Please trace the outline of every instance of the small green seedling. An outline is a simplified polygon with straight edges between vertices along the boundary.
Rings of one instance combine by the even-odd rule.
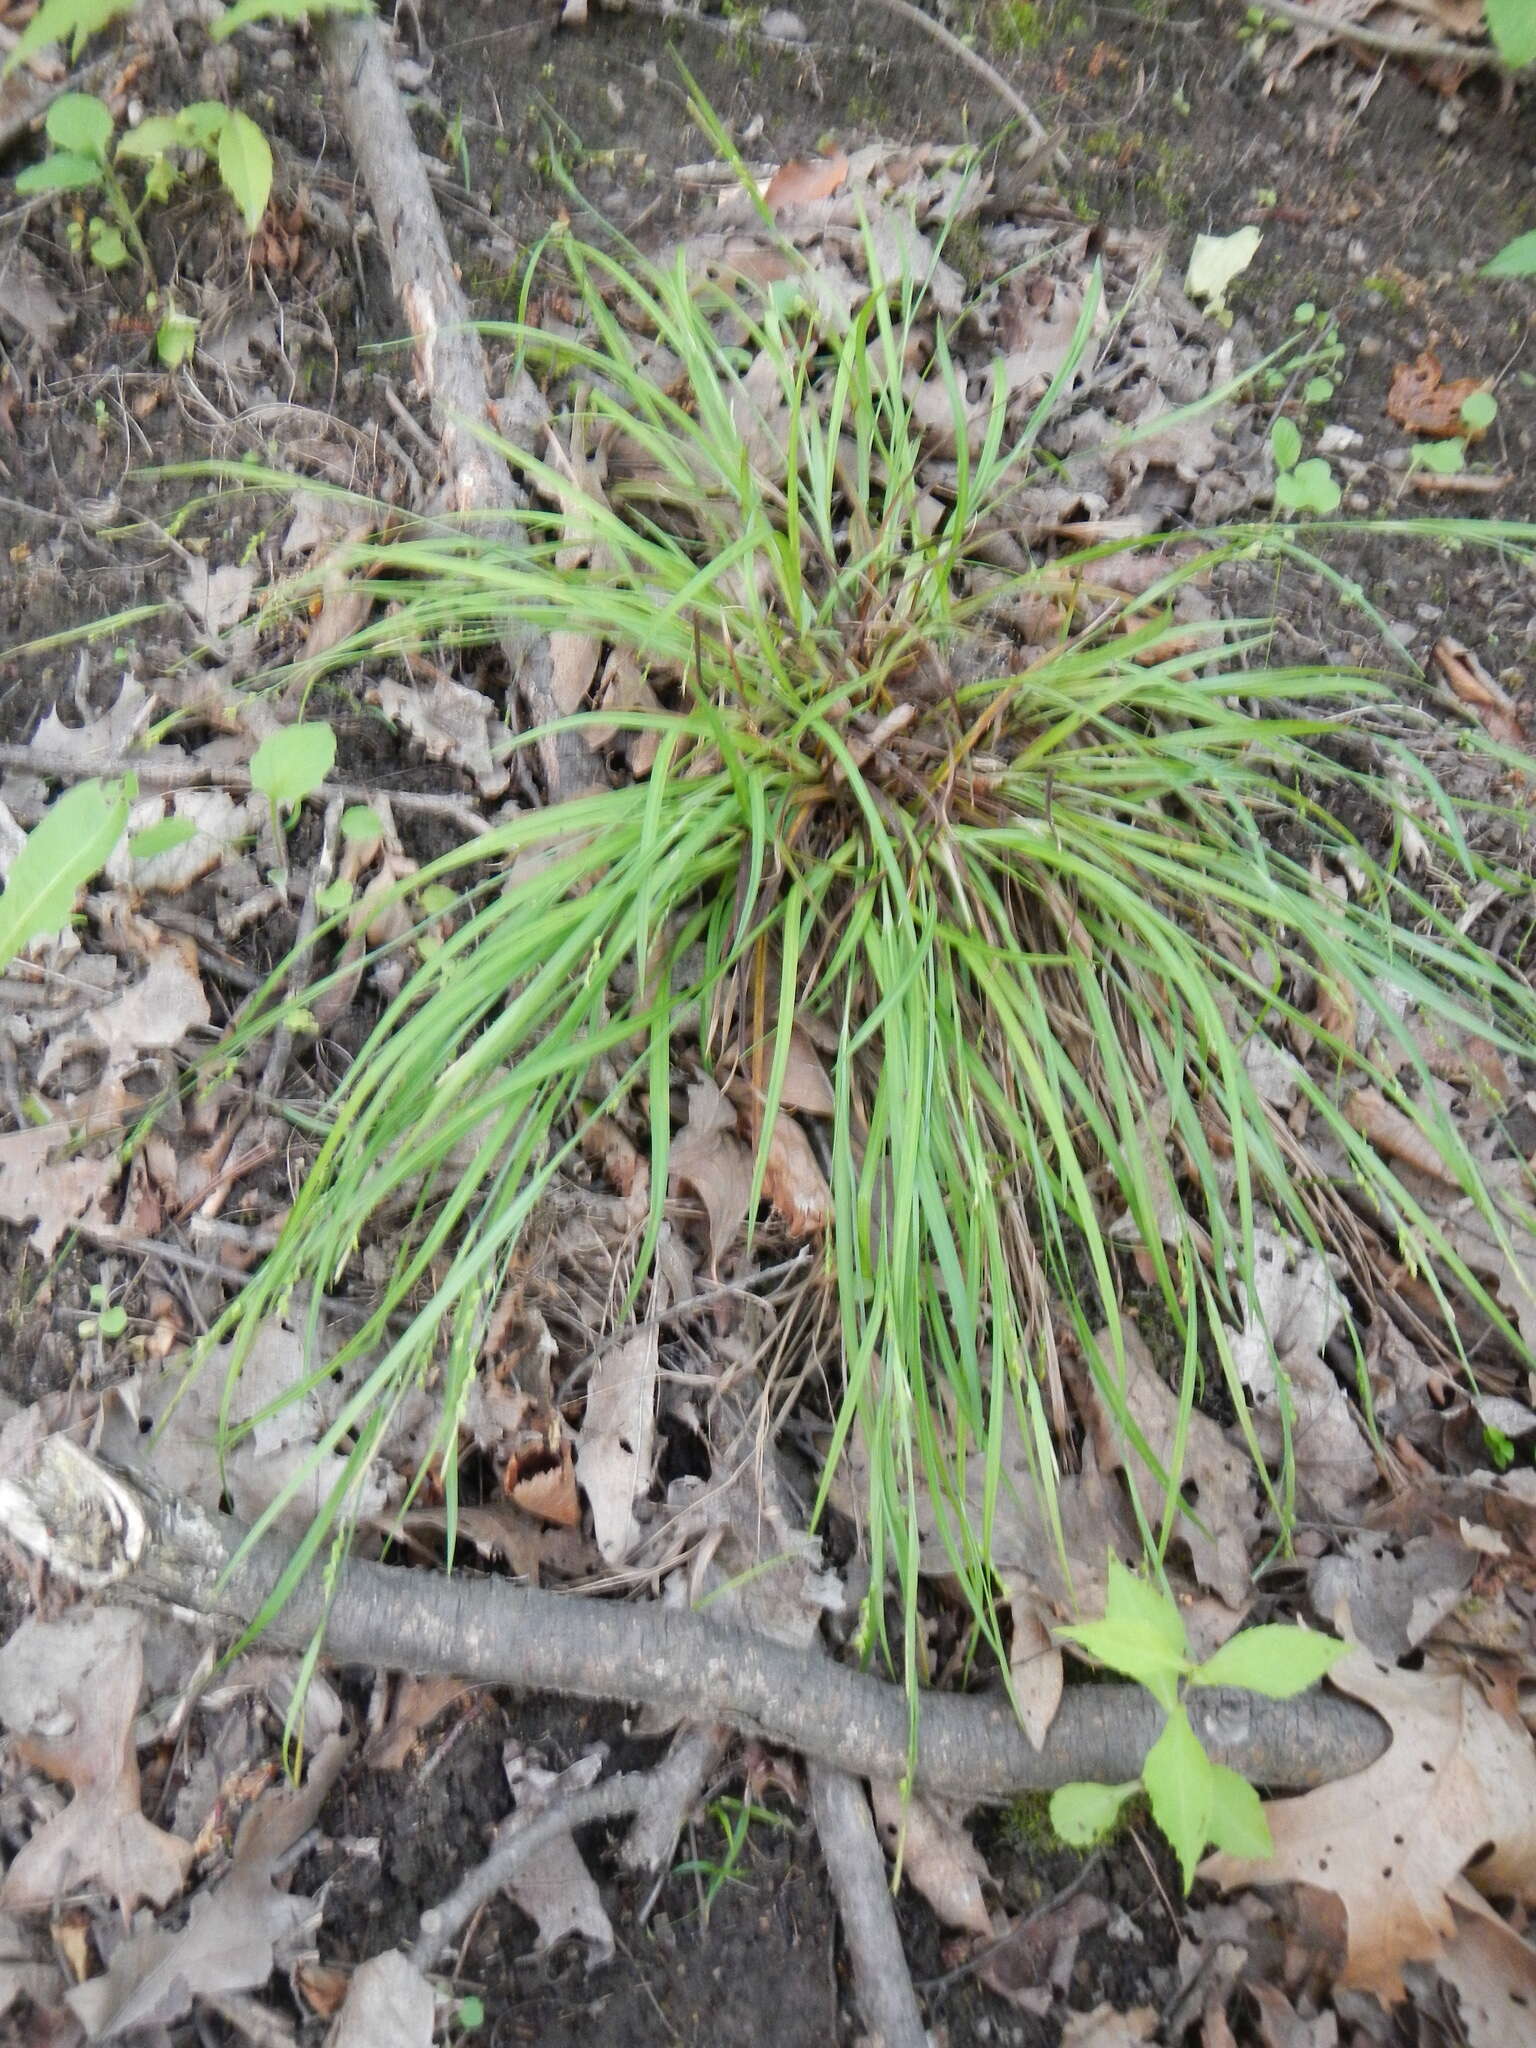
[[[471,2033],[480,2029],[485,2023],[486,2013],[482,1999],[475,1995],[467,1995],[458,2000],[454,2010],[454,2024],[463,2033]]]
[[[161,319],[156,329],[155,339],[156,357],[164,368],[175,370],[190,359],[195,348],[198,332],[198,322],[194,317],[172,308]]]
[[[21,32],[0,71],[0,77],[9,76],[14,69],[37,51],[55,43],[69,43],[71,59],[78,59],[87,39],[117,19],[135,10],[140,0],[43,0],[31,20]]]
[[[267,796],[281,861],[280,875],[286,875],[285,813],[322,786],[336,759],[335,731],[324,721],[304,721],[275,730],[259,745],[249,765],[253,790]]]
[[[1302,441],[1299,430],[1288,417],[1281,415],[1274,420],[1271,430],[1271,446],[1277,470],[1273,498],[1278,509],[1294,513],[1306,511],[1327,515],[1337,510],[1342,500],[1341,490],[1326,459],[1319,457],[1301,460]]]
[[[1108,1833],[1126,1800],[1144,1789],[1154,1818],[1176,1853],[1187,1892],[1204,1849],[1210,1844],[1247,1859],[1270,1856],[1273,1845],[1257,1792],[1239,1774],[1210,1760],[1192,1726],[1182,1695],[1187,1686],[1232,1686],[1285,1700],[1314,1685],[1347,1650],[1347,1644],[1290,1625],[1263,1625],[1235,1635],[1200,1666],[1191,1662],[1183,1620],[1167,1594],[1138,1578],[1111,1555],[1106,1610],[1103,1620],[1056,1631],[1104,1664],[1143,1685],[1168,1712],[1165,1728],[1147,1755],[1139,1779],[1115,1786],[1077,1782],[1060,1788],[1050,1799],[1050,1819],[1059,1836],[1072,1846],[1087,1847]]]
[[[11,865],[0,900],[0,971],[37,937],[60,934],[73,912],[76,893],[99,872],[122,837],[137,788],[132,777],[106,784],[93,780],[77,785],[52,805],[28,837]]]
[[[112,220],[95,220],[73,237],[100,268],[117,269],[133,255],[147,273],[151,263],[138,225],[143,206],[167,199],[178,177],[171,155],[197,149],[213,160],[250,233],[254,233],[266,209],[272,183],[272,154],[263,132],[246,114],[213,101],[198,102],[174,114],[151,116],[116,138],[112,110],[102,98],[73,92],[54,101],[44,121],[52,152],[17,175],[16,190],[22,194],[101,191]],[[131,202],[119,172],[127,162],[143,162],[144,194],[137,207]]]

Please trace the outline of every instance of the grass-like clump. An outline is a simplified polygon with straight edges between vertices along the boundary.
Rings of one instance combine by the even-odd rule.
[[[1295,529],[1243,531],[1173,554],[1134,604],[1068,606],[1045,645],[1024,635],[1032,600],[1094,585],[1109,548],[1002,575],[985,554],[1091,335],[1091,292],[1072,356],[1019,432],[998,395],[978,426],[937,328],[909,374],[926,309],[920,280],[871,293],[837,334],[794,282],[713,284],[564,239],[570,330],[557,340],[526,322],[499,331],[555,399],[558,440],[606,450],[607,484],[586,464],[506,450],[534,500],[521,545],[475,524],[425,523],[358,551],[381,609],[347,654],[496,637],[512,622],[587,635],[632,657],[650,698],[602,722],[646,737],[647,773],[558,807],[529,809],[411,879],[458,894],[449,934],[419,954],[335,1093],[332,1123],[273,1252],[216,1334],[248,1334],[308,1282],[313,1307],[388,1217],[389,1276],[334,1369],[364,1366],[321,1448],[353,1451],[329,1512],[339,1517],[402,1392],[438,1375],[446,1449],[519,1238],[593,1117],[625,1110],[649,1131],[651,1204],[635,1266],[643,1278],[663,1220],[672,1089],[687,1058],[751,1083],[765,1134],[780,1111],[797,1018],[832,1047],[825,1269],[841,1333],[829,1467],[858,1432],[876,1596],[893,1568],[909,1612],[917,1596],[920,1498],[981,1627],[1001,1647],[989,1546],[1007,1432],[1022,1431],[1050,1521],[1064,1345],[1079,1351],[1130,1445],[1140,1442],[1124,1398],[1120,1313],[1130,1249],[1173,1329],[1187,1413],[1207,1372],[1221,1372],[1241,1423],[1247,1410],[1229,1339],[1250,1314],[1260,1229],[1331,1250],[1342,1203],[1445,1303],[1472,1297],[1518,1342],[1402,1171],[1357,1128],[1350,1097],[1372,1087],[1412,1122],[1492,1228],[1505,1229],[1469,1149],[1428,1083],[1423,1028],[1520,1051],[1536,1023],[1531,992],[1462,933],[1452,895],[1413,882],[1393,854],[1405,815],[1441,879],[1472,872],[1455,809],[1414,754],[1377,731],[1378,774],[1336,741],[1382,689],[1356,672],[1269,665],[1265,624],[1175,625],[1180,592],[1222,560],[1295,553]],[[1253,1078],[1266,1043],[1294,1054],[1305,1116],[1281,1117]],[[1136,1506],[1150,1554],[1172,1521],[1178,1474],[1154,1468]],[[956,455],[937,518],[923,446],[947,408]],[[1290,1447],[1266,1477],[1281,1538],[1294,1500]],[[246,1030],[269,1029],[288,1001],[278,984]],[[1379,822],[1370,846],[1341,817]]]

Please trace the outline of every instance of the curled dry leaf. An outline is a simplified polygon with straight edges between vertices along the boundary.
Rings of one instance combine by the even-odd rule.
[[[600,1358],[588,1384],[586,1413],[577,1449],[576,1474],[591,1506],[598,1548],[607,1564],[620,1564],[631,1552],[642,1537],[633,1504],[651,1483],[655,1425],[655,1401],[659,1335],[654,1325]]]
[[[870,1780],[869,1791],[877,1826],[887,1853],[945,1926],[989,1940],[993,1932],[992,1921],[981,1892],[981,1881],[988,1875],[987,1867],[961,1822],[934,1802],[915,1796],[904,1799],[900,1787],[892,1781]]]
[[[1467,377],[1445,381],[1440,360],[1432,349],[1425,349],[1412,364],[1396,365],[1386,402],[1386,413],[1406,430],[1430,438],[1480,438],[1485,429],[1470,427],[1462,420],[1462,406],[1470,396],[1490,390],[1489,381]]]
[[[1497,743],[1512,746],[1525,746],[1526,740],[1516,704],[1489,673],[1484,665],[1470,649],[1450,635],[1443,635],[1434,645],[1431,656],[1458,699],[1472,708],[1491,738]]]
[[[1451,1902],[1464,1875],[1487,1891],[1536,1904],[1536,1763],[1528,1734],[1486,1705],[1475,1686],[1463,1678],[1397,1671],[1356,1651],[1331,1670],[1330,1681],[1383,1716],[1392,1731],[1391,1747],[1367,1770],[1294,1799],[1266,1802],[1265,1812],[1275,1847],[1271,1859],[1253,1860],[1218,1854],[1201,1865],[1201,1874],[1224,1887],[1295,1882],[1332,1893],[1344,1902],[1349,1949],[1340,1983],[1394,2003],[1403,1996],[1403,1966],[1436,1959],[1458,1930]]]
[[[190,2011],[194,1997],[214,1997],[263,1985],[271,1973],[280,1948],[314,1912],[311,1900],[279,1890],[276,1875],[278,1863],[312,1826],[351,1748],[350,1739],[332,1734],[315,1751],[305,1784],[298,1790],[285,1783],[266,1792],[246,1816],[237,1834],[229,1874],[194,1898],[185,1927],[171,1934],[148,1926],[114,1950],[107,1975],[86,1982],[69,1994],[69,2003],[93,2041],[149,2026],[168,2026]]]
[[[448,760],[469,773],[482,797],[501,795],[510,784],[511,772],[504,758],[497,758],[493,745],[499,726],[494,707],[481,693],[440,674],[425,691],[382,680],[369,687],[368,698],[418,742],[431,760]]]
[[[355,1972],[335,2031],[330,2037],[330,2048],[431,2048],[435,2009],[434,1989],[402,1952],[388,1949],[361,1965]]]
[[[1395,1108],[1374,1086],[1356,1089],[1344,1106],[1349,1123],[1383,1153],[1446,1185],[1458,1185],[1457,1180],[1430,1139],[1412,1118]]]
[[[22,1761],[71,1786],[72,1804],[41,1827],[13,1858],[0,1893],[0,1904],[10,1911],[40,1911],[71,1891],[104,1889],[130,1915],[145,1899],[162,1908],[180,1892],[192,1860],[192,1846],[150,1824],[140,1810],[140,1783],[133,1733],[143,1676],[141,1618],[120,1608],[77,1608],[51,1623],[28,1617],[0,1652],[0,1717],[12,1732],[14,1752]]]
[[[689,1117],[684,1129],[673,1139],[669,1157],[669,1176],[673,1181],[692,1188],[704,1206],[708,1220],[712,1268],[718,1273],[719,1259],[745,1228],[753,1176],[751,1155],[735,1136],[736,1112],[711,1080],[693,1084],[688,1089]]]
[[[764,201],[772,210],[803,205],[830,198],[843,185],[849,173],[849,159],[839,150],[826,158],[789,161],[781,165],[769,180],[763,194]]]

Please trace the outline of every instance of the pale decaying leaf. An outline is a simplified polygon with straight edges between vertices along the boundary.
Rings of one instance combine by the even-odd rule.
[[[1344,1108],[1350,1123],[1385,1155],[1445,1184],[1456,1186],[1457,1178],[1431,1140],[1407,1114],[1393,1107],[1374,1086],[1354,1090]]]
[[[1459,1604],[1478,1568],[1478,1554],[1455,1531],[1438,1525],[1403,1541],[1373,1530],[1350,1531],[1343,1539],[1340,1553],[1319,1559],[1309,1570],[1308,1594],[1319,1617],[1377,1656],[1395,1661],[1422,1642]]]
[[[1344,1902],[1349,1946],[1341,1983],[1395,2003],[1403,1994],[1403,1966],[1436,1959],[1458,1930],[1451,1899],[1464,1875],[1489,1893],[1536,1903],[1536,1762],[1528,1734],[1489,1707],[1470,1680],[1393,1670],[1356,1651],[1331,1670],[1331,1682],[1380,1713],[1392,1731],[1391,1747],[1367,1770],[1296,1798],[1266,1803],[1275,1854],[1261,1861],[1218,1854],[1201,1865],[1201,1874],[1222,1885],[1298,1883],[1333,1893]]]
[[[1061,2037],[1062,2048],[1139,2048],[1139,2044],[1154,2040],[1158,2025],[1158,2014],[1154,2008],[1142,2006],[1120,2011],[1106,2004],[1101,2004],[1088,2013],[1070,2013],[1066,2016]]]
[[[104,714],[79,727],[66,726],[53,708],[40,723],[30,744],[44,758],[63,758],[91,771],[120,760],[147,727],[154,713],[155,697],[131,676],[125,677],[114,703]]]
[[[794,1117],[781,1108],[769,1139],[763,1177],[763,1196],[781,1220],[788,1236],[794,1240],[825,1230],[831,1220],[833,1196],[804,1129]]]
[[[148,1424],[154,1433],[153,1470],[158,1483],[212,1512],[220,1508],[225,1491],[240,1519],[252,1523],[292,1481],[296,1488],[278,1516],[278,1526],[297,1536],[306,1530],[345,1473],[346,1458],[340,1449],[316,1456],[316,1444],[326,1425],[329,1405],[346,1393],[323,1375],[301,1395],[293,1392],[316,1369],[300,1330],[272,1317],[257,1330],[228,1401],[225,1419],[233,1428],[250,1421],[253,1426],[218,1457],[221,1411],[234,1345],[216,1346],[188,1385],[182,1362],[145,1374],[121,1390],[121,1398],[106,1412],[102,1440],[103,1451],[129,1465],[137,1461]],[[382,1514],[389,1496],[377,1459],[349,1499],[349,1509],[364,1519]],[[280,1404],[272,1414],[261,1413],[275,1402]]]
[[[1276,1363],[1284,1370],[1293,1408],[1292,1438],[1298,1479],[1321,1513],[1344,1519],[1377,1481],[1376,1463],[1342,1388],[1321,1353],[1345,1312],[1344,1298],[1322,1258],[1310,1248],[1261,1229],[1255,1231],[1254,1279],[1247,1324],[1231,1341],[1232,1361],[1251,1396],[1255,1434],[1266,1457],[1276,1462],[1283,1453],[1284,1426]]]
[[[440,674],[425,691],[381,679],[369,686],[369,699],[422,746],[429,759],[450,761],[468,772],[482,797],[501,795],[510,785],[511,770],[493,747],[501,728],[493,705],[483,694]]]
[[[254,563],[228,563],[212,566],[204,560],[192,558],[179,591],[188,610],[211,636],[217,636],[242,620],[250,609],[259,571]]]
[[[145,1925],[115,1949],[106,1975],[88,1980],[69,1994],[70,2005],[92,2040],[111,2039],[137,2028],[169,2025],[190,2011],[194,1997],[212,1997],[264,1985],[283,1947],[314,1914],[311,1900],[278,1889],[277,1865],[313,1824],[350,1751],[350,1740],[335,1734],[316,1750],[301,1790],[283,1783],[265,1793],[240,1824],[227,1876],[194,1897],[186,1924],[174,1933]]]
[[[614,1954],[615,1942],[613,1930],[596,1885],[569,1831],[562,1831],[516,1871],[507,1888],[519,1908],[533,1920],[538,1930],[537,1954],[544,1952],[572,1936],[587,1943],[589,1966],[597,1968]],[[594,1752],[562,1772],[551,1772],[515,1744],[510,1744],[503,1759],[520,1821],[540,1814],[596,1781],[604,1761],[603,1751]]]
[[[0,1652],[0,1717],[12,1734],[13,1751],[22,1761],[69,1785],[75,1796],[69,1806],[39,1829],[14,1857],[0,1892],[0,1905],[11,1911],[40,1911],[74,1890],[105,1890],[129,1915],[146,1899],[163,1908],[181,1889],[192,1860],[192,1846],[150,1824],[140,1810],[140,1783],[133,1733],[142,1681],[142,1619],[125,1609],[78,1608],[49,1623],[28,1617]]]
[[[1460,2022],[1468,2048],[1536,2048],[1536,1950],[1486,1904],[1480,1895],[1462,1879],[1449,1889],[1456,1932],[1437,1958],[1438,1975],[1456,1989]]]
[[[1009,1672],[1012,1700],[1022,1728],[1037,1751],[1041,1747],[1060,1705],[1065,1678],[1063,1653],[1051,1633],[1052,1612],[1048,1603],[1026,1575],[1003,1573],[1002,1584],[1008,1603],[1012,1629],[1009,1651]]]
[[[980,1888],[988,1869],[960,1819],[937,1803],[918,1796],[904,1798],[900,1786],[889,1780],[870,1780],[869,1791],[878,1830],[887,1853],[945,1926],[989,1940],[994,1928]]]
[[[688,1121],[672,1141],[669,1157],[670,1180],[692,1189],[704,1206],[708,1222],[712,1268],[717,1272],[719,1259],[745,1228],[753,1178],[751,1154],[735,1135],[736,1111],[711,1080],[691,1084],[688,1090]]]
[[[50,1257],[62,1238],[79,1220],[96,1211],[122,1170],[120,1157],[94,1158],[83,1152],[70,1154],[71,1133],[63,1123],[54,1122],[0,1135],[0,1220],[14,1225],[32,1225],[31,1243],[44,1258]]]
[[[1251,1588],[1250,1553],[1261,1529],[1257,1484],[1250,1458],[1229,1442],[1218,1424],[1195,1408],[1184,1420],[1184,1445],[1179,1492],[1192,1511],[1177,1518],[1177,1535],[1186,1543],[1197,1578],[1236,1610],[1246,1606]],[[1180,1430],[1180,1398],[1162,1377],[1138,1329],[1122,1325],[1125,1367],[1122,1396],[1153,1457],[1166,1469],[1174,1453]],[[1102,1460],[1123,1456],[1123,1434],[1106,1413],[1096,1433]],[[1161,1521],[1160,1503],[1151,1474],[1138,1472],[1137,1481],[1150,1520]],[[1094,1339],[1104,1373],[1114,1375],[1112,1342],[1107,1329]]]
[[[650,1487],[654,1447],[658,1333],[654,1324],[600,1358],[588,1383],[586,1411],[576,1454],[576,1476],[591,1505],[598,1549],[606,1562],[616,1565],[628,1557],[642,1535],[633,1504]]]
[[[387,1950],[361,1965],[355,1972],[334,2033],[329,2038],[329,2048],[431,2048],[435,2007],[434,1989],[407,1958],[397,1950]]]

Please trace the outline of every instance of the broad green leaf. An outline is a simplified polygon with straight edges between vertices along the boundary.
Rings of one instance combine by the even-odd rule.
[[[45,129],[50,141],[61,151],[92,158],[104,163],[114,124],[111,111],[103,101],[91,94],[67,93],[54,100],[45,119]]]
[[[1483,266],[1480,275],[1491,278],[1522,278],[1536,275],[1536,231],[1529,231],[1511,241]]]
[[[1139,1780],[1114,1786],[1088,1782],[1070,1783],[1053,1792],[1049,1804],[1049,1814],[1052,1826],[1063,1841],[1074,1847],[1089,1847],[1109,1833],[1126,1801],[1140,1789]]]
[[[1473,432],[1485,431],[1492,424],[1498,413],[1497,401],[1489,391],[1474,391],[1464,400],[1460,408],[1460,416],[1464,425]]]
[[[140,159],[158,157],[170,150],[188,146],[178,116],[159,115],[147,117],[135,128],[124,133],[117,146],[116,155],[118,159]]]
[[[1251,1628],[1232,1637],[1190,1675],[1192,1682],[1204,1685],[1229,1685],[1280,1699],[1293,1697],[1317,1682],[1347,1650],[1347,1645],[1330,1637],[1282,1623]]]
[[[1300,458],[1302,443],[1300,433],[1294,422],[1281,415],[1272,422],[1270,434],[1272,452],[1278,469],[1283,472],[1293,469]]]
[[[218,138],[217,157],[221,179],[237,204],[249,233],[254,234],[265,212],[272,185],[273,164],[271,148],[261,130],[245,113],[233,111]]]
[[[1207,300],[1211,312],[1219,316],[1224,309],[1226,292],[1230,286],[1250,265],[1262,241],[1261,231],[1251,224],[1224,236],[1197,234],[1185,276],[1185,291],[1191,299]]]
[[[60,933],[71,915],[77,891],[97,874],[122,836],[134,792],[132,778],[104,785],[95,779],[75,786],[53,804],[30,834],[13,863],[0,898],[0,969],[6,965],[35,938]]]
[[[223,40],[243,26],[263,20],[276,20],[297,23],[326,16],[366,12],[372,6],[372,0],[234,0],[234,4],[212,25],[209,32],[214,41]]]
[[[91,220],[89,234],[89,252],[92,260],[99,268],[110,271],[120,268],[129,261],[129,251],[121,233],[115,225],[96,217]]]
[[[231,110],[220,101],[201,101],[191,103],[179,110],[176,119],[182,145],[212,151],[231,118]]]
[[[14,190],[21,195],[87,189],[99,183],[102,175],[102,166],[93,158],[61,152],[52,155],[20,172],[14,180]]]
[[[1183,1621],[1175,1604],[1159,1589],[1130,1571],[1112,1552],[1108,1560],[1106,1619],[1118,1623],[1137,1623],[1158,1635],[1169,1651],[1183,1662],[1187,1657],[1187,1639]]]
[[[1074,1642],[1104,1664],[1146,1687],[1170,1711],[1177,1702],[1178,1684],[1186,1663],[1182,1645],[1171,1648],[1164,1628],[1137,1621],[1105,1621],[1057,1629],[1057,1635]]]
[[[1465,465],[1465,446],[1458,438],[1438,441],[1415,443],[1412,452],[1417,466],[1434,474],[1449,475],[1460,473]]]
[[[130,855],[137,860],[149,860],[174,848],[197,836],[197,827],[190,819],[173,816],[162,819],[134,835],[129,842]]]
[[[103,1338],[111,1339],[121,1336],[127,1328],[128,1319],[126,1309],[119,1303],[104,1308],[98,1320],[98,1331]]]
[[[1337,510],[1342,500],[1341,490],[1326,459],[1314,456],[1277,476],[1275,487],[1275,503],[1284,510],[1309,511],[1325,515]]]
[[[1237,1773],[1222,1765],[1211,1763],[1211,1802],[1207,1822],[1207,1838],[1218,1848],[1238,1857],[1263,1859],[1273,1855],[1273,1842],[1260,1798],[1252,1786]]]
[[[195,348],[199,323],[193,316],[173,311],[163,318],[156,331],[156,350],[159,361],[167,368],[177,368],[190,358]]]
[[[1181,1868],[1186,1893],[1191,1885],[1198,1862],[1209,1838],[1209,1822],[1215,1796],[1214,1767],[1197,1738],[1182,1707],[1171,1712],[1167,1724],[1145,1759],[1143,1778],[1154,1819],[1173,1847]]]
[[[87,38],[118,17],[131,12],[138,4],[138,0],[42,0],[42,4],[22,32],[0,71],[0,77],[8,76],[17,66],[36,51],[56,42],[70,41],[71,57],[77,57]]]
[[[349,840],[368,840],[382,838],[384,833],[383,820],[370,805],[352,805],[343,811],[340,821],[340,832],[342,837]]]
[[[316,893],[316,905],[322,915],[329,917],[344,911],[353,900],[354,893],[353,886],[343,878],[337,878]]]
[[[1519,69],[1536,61],[1536,4],[1531,0],[1485,0],[1485,11],[1489,34],[1504,62]]]
[[[1335,389],[1333,380],[1325,376],[1317,376],[1310,379],[1304,389],[1304,398],[1309,405],[1319,405],[1324,404],[1333,397]]]
[[[335,761],[336,743],[333,729],[325,722],[309,721],[287,726],[269,735],[258,748],[250,764],[252,786],[283,810],[320,788]]]

